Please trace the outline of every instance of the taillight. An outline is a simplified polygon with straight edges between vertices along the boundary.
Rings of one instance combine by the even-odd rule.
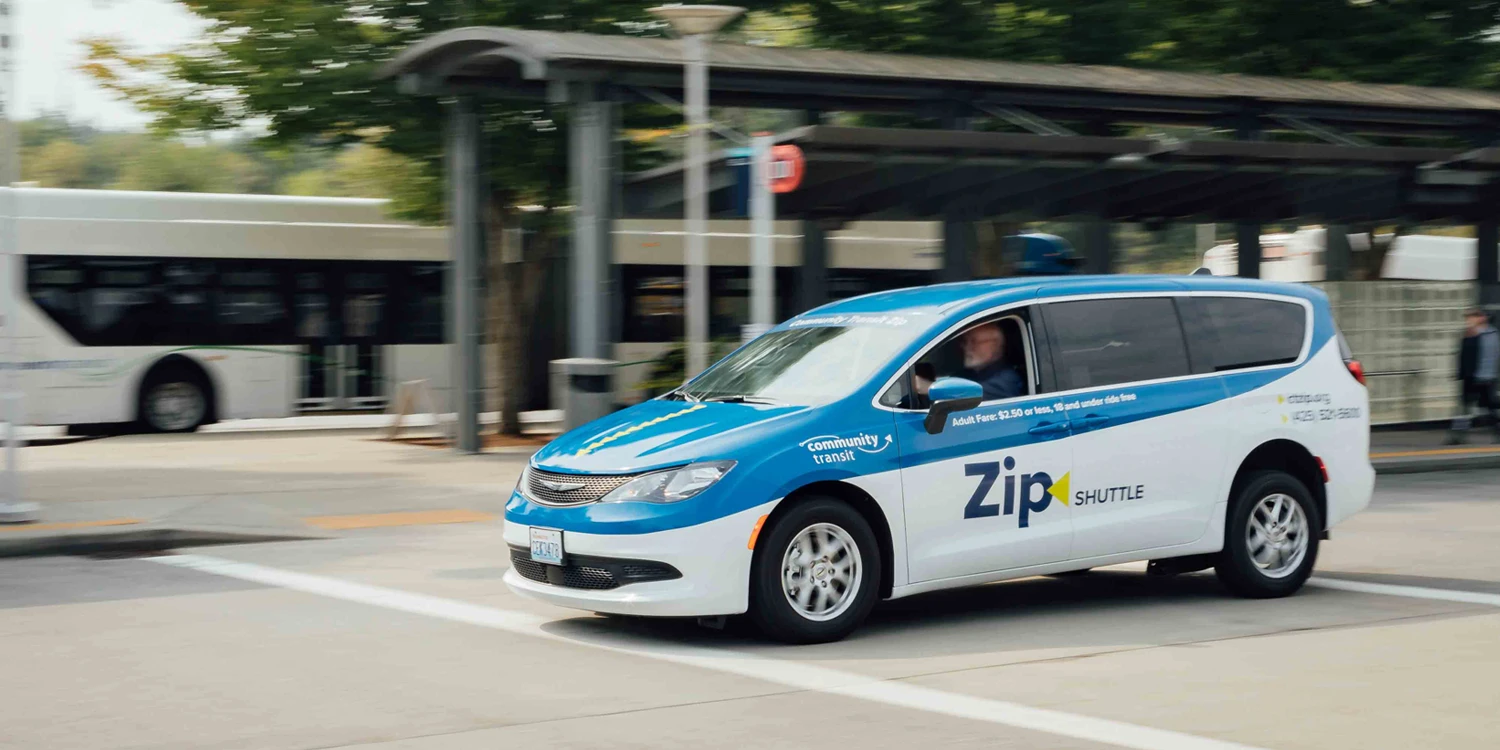
[[[1353,378],[1362,385],[1366,384],[1365,374],[1362,365],[1356,360],[1346,360],[1346,367]]]

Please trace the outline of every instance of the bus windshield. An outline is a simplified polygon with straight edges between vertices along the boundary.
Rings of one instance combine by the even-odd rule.
[[[846,327],[820,326],[774,331],[761,336],[704,372],[701,376],[669,396],[691,401],[733,401],[817,405],[842,397],[868,378],[913,338],[913,329],[899,327],[871,326]]]

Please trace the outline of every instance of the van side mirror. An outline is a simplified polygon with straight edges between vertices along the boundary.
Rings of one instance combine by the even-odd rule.
[[[929,388],[928,394],[931,404],[924,422],[924,426],[928,434],[937,434],[943,431],[949,414],[975,409],[983,401],[983,388],[977,383],[966,379],[951,377],[944,377],[933,382]]]

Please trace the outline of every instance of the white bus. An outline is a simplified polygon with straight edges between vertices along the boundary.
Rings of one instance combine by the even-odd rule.
[[[1473,238],[1426,235],[1403,235],[1396,238],[1383,262],[1381,278],[1435,281],[1461,281],[1476,279],[1477,243]],[[1261,279],[1294,282],[1323,281],[1325,276],[1326,228],[1305,228],[1292,233],[1262,235]],[[1216,245],[1205,253],[1202,265],[1217,275],[1233,276],[1237,274],[1237,243]],[[1349,234],[1351,250],[1358,252],[1369,249],[1369,234]]]
[[[373,410],[383,408],[392,382],[426,378],[440,391],[447,380],[443,298],[447,251],[445,230],[410,225],[386,216],[379,200],[16,188],[18,256],[8,268],[8,291],[19,296],[12,333],[28,423],[54,425],[136,422],[159,431],[187,431],[217,419],[284,416],[316,410]]]
[[[134,422],[153,430],[184,431],[221,419],[276,417],[319,411],[381,410],[401,381],[425,379],[439,408],[447,405],[449,360],[444,341],[446,231],[392,219],[380,200],[16,188],[20,256],[12,288],[18,295],[18,376],[26,393],[26,423],[46,425],[86,425]],[[635,386],[650,376],[653,360],[682,339],[682,227],[680,221],[619,220],[614,231],[615,343],[610,354],[622,364],[614,380],[617,401],[634,402],[645,395]],[[941,224],[928,222],[866,222],[830,232],[826,289],[830,298],[932,282],[941,263]],[[711,334],[733,340],[748,317],[748,221],[709,222]],[[797,222],[776,223],[777,320],[797,314],[801,238]],[[544,303],[532,325],[558,331],[566,317],[565,276],[549,281],[558,300]],[[552,337],[534,335],[545,343],[531,355],[540,362],[568,354]],[[543,365],[530,389],[546,388]]]

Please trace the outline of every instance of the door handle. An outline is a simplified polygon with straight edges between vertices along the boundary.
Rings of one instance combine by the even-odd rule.
[[[1045,436],[1052,435],[1064,432],[1069,429],[1069,423],[1065,421],[1061,422],[1044,422],[1031,427],[1028,431],[1031,435],[1040,436]]]
[[[1111,419],[1107,416],[1089,414],[1076,421],[1082,430],[1091,430],[1105,426]]]

